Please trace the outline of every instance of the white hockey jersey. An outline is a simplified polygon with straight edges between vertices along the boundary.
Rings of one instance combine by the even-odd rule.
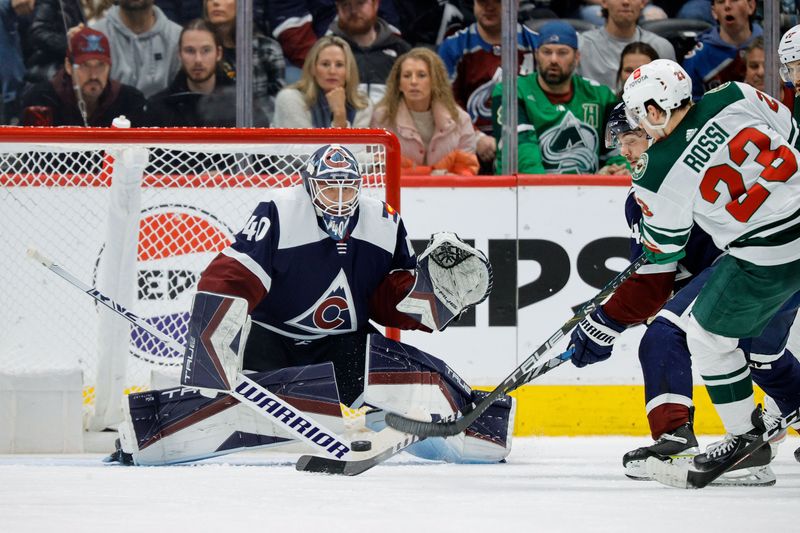
[[[800,153],[795,145],[798,139],[798,128],[789,109],[776,100],[744,83],[726,83],[705,95],[701,101],[694,105],[667,138],[658,141],[645,152],[633,172],[633,185],[637,200],[643,211],[642,238],[651,260],[660,264],[681,258],[694,222],[711,236],[716,246],[736,257],[760,265],[784,264],[800,258],[800,174],[798,168]]]

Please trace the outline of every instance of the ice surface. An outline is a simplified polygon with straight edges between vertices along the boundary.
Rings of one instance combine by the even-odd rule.
[[[787,439],[773,465],[778,481],[775,487],[714,487],[691,491],[669,488],[653,482],[630,481],[622,474],[621,457],[627,451],[646,442],[642,438],[600,437],[592,438],[517,438],[507,465],[456,465],[429,463],[404,454],[357,477],[346,478],[296,472],[293,465],[298,455],[271,453],[238,454],[198,464],[167,467],[121,467],[101,464],[99,455],[55,456],[0,456],[0,532],[152,532],[171,531],[212,532],[248,531],[267,532],[456,532],[485,531],[503,533],[513,528],[522,531],[633,532],[729,532],[792,531],[797,525],[797,506],[800,501],[800,465],[792,456],[800,442],[798,438]],[[714,439],[701,438],[702,446]]]

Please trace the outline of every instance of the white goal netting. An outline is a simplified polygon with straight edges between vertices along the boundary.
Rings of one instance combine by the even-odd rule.
[[[152,368],[179,370],[182,356],[103,308],[91,298],[25,256],[31,246],[87,284],[95,287],[183,344],[191,298],[199,276],[206,264],[233,239],[257,203],[272,189],[300,183],[298,171],[312,152],[325,143],[338,142],[353,150],[363,167],[365,193],[388,199],[394,205],[399,199],[396,141],[385,132],[351,130],[329,134],[299,130],[138,130],[36,129],[0,128],[0,280],[4,297],[0,310],[0,367],[5,372],[33,372],[79,366],[84,376],[84,420],[86,427],[101,428],[114,421],[122,393],[148,388]]]

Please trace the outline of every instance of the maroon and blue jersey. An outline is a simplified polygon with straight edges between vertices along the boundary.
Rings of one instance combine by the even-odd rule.
[[[396,310],[395,306],[411,288],[416,258],[400,215],[384,202],[361,195],[358,212],[353,216],[347,236],[340,241],[333,241],[321,227],[310,199],[303,187],[297,186],[273,192],[269,200],[259,203],[231,245],[219,254],[202,274],[198,289],[247,299],[253,321],[276,333],[296,339],[317,339],[328,335],[348,333],[365,328],[370,318],[382,325],[417,330],[420,324]]]
[[[455,98],[458,104],[467,111],[476,127],[487,134],[492,135],[492,108],[491,97],[494,86],[500,81],[501,55],[501,47],[489,44],[479,34],[476,22],[446,39],[439,45],[438,54],[442,57],[451,79]],[[538,41],[538,34],[518,23],[517,30],[519,75],[534,73],[534,54]]]

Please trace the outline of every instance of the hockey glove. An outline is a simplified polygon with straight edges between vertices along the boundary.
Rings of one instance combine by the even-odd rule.
[[[606,315],[601,308],[597,309],[585,317],[572,332],[570,348],[575,349],[571,361],[576,367],[581,368],[587,365],[608,359],[611,355],[614,343],[621,333],[625,330],[626,326],[618,323]]]

